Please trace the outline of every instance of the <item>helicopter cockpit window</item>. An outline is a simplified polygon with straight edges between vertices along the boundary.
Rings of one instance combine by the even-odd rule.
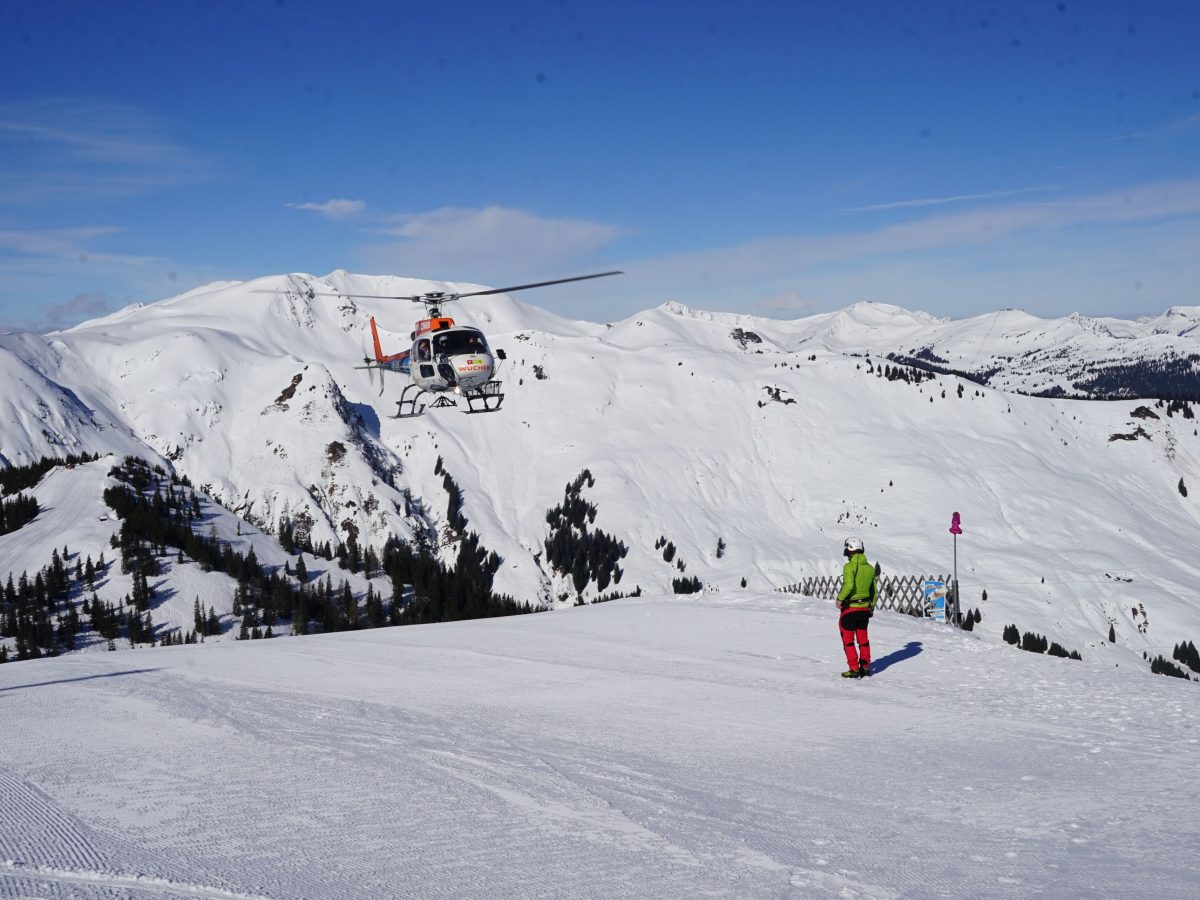
[[[418,359],[422,361],[429,361],[431,358],[430,343],[428,339],[425,339],[418,342],[417,351]]]
[[[434,341],[434,351],[437,356],[448,355],[452,356],[468,354],[484,353],[488,352],[486,341],[482,333],[474,331],[455,331],[435,336]]]

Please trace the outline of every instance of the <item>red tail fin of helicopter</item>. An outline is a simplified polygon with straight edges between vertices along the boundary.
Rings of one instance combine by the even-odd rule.
[[[370,325],[372,334],[375,358],[377,362],[385,362],[382,352],[381,345],[377,329],[375,318],[372,316],[370,319]]]
[[[409,356],[410,351],[406,350],[400,352],[396,354],[388,355],[383,354],[380,340],[375,319],[371,316],[370,323],[372,333],[375,361],[379,364],[384,364],[403,361]]]

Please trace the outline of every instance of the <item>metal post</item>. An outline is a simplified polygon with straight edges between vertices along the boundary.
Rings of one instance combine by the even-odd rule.
[[[961,625],[961,612],[959,602],[959,594],[957,572],[957,533],[953,537],[953,598],[954,613],[953,611],[953,620],[955,624]]]
[[[954,624],[961,625],[961,613],[959,603],[959,588],[957,574],[957,537],[961,532],[961,518],[959,512],[955,511],[952,515],[950,531],[954,539],[953,549],[954,557],[951,589],[952,593],[953,616],[952,620]]]

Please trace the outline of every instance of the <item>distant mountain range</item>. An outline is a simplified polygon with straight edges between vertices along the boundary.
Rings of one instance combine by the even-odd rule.
[[[338,271],[322,278],[296,274],[209,286],[47,335],[0,334],[0,467],[71,453],[138,454],[183,477],[268,541],[286,524],[312,541],[381,547],[388,537],[431,545],[450,564],[467,531],[500,558],[495,587],[521,601],[552,606],[628,591],[769,589],[840,570],[840,541],[849,532],[863,535],[870,558],[891,573],[944,574],[951,568],[950,513],[961,510],[965,533],[958,546],[964,605],[982,610],[981,631],[998,637],[1007,624],[1034,630],[1083,653],[1138,661],[1200,637],[1200,564],[1193,562],[1200,526],[1200,442],[1190,403],[1200,399],[1200,307],[1177,307],[1152,320],[1040,319],[1014,309],[958,321],[873,303],[791,321],[703,312],[673,302],[610,324],[570,321],[503,295],[466,300],[444,311],[481,328],[509,357],[499,371],[508,398],[497,414],[470,416],[445,408],[416,419],[392,419],[404,380],[359,369],[376,316],[388,351],[406,347],[415,316],[410,304],[316,294],[404,294],[473,287]],[[0,536],[0,582],[13,567],[18,533]],[[592,546],[608,547],[609,563],[576,560]],[[231,608],[231,586],[217,590],[219,613]],[[22,567],[39,555],[23,540]],[[58,540],[46,535],[45,561]]]

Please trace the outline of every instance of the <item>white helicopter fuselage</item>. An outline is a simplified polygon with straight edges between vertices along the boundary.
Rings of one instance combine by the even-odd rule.
[[[410,300],[424,305],[429,317],[417,322],[411,335],[411,349],[384,356],[374,315],[370,320],[375,359],[365,358],[362,368],[394,371],[409,375],[412,383],[404,388],[395,418],[412,418],[422,415],[426,404],[419,402],[425,392],[444,394],[450,392],[460,395],[467,405],[466,413],[491,413],[499,411],[504,395],[500,381],[495,379],[497,361],[507,359],[503,350],[492,351],[483,332],[475,328],[455,325],[454,319],[440,315],[441,305],[465,298],[504,293],[621,274],[614,271],[582,276],[462,293],[435,291],[413,296],[335,293],[330,296],[379,300]],[[453,398],[439,395],[430,406],[437,409],[457,405]]]
[[[453,325],[450,319],[435,320],[431,323],[436,327],[423,333],[417,332],[408,359],[412,381],[423,390],[434,392],[462,392],[474,389],[492,380],[495,370],[495,359],[482,332],[475,328]]]

